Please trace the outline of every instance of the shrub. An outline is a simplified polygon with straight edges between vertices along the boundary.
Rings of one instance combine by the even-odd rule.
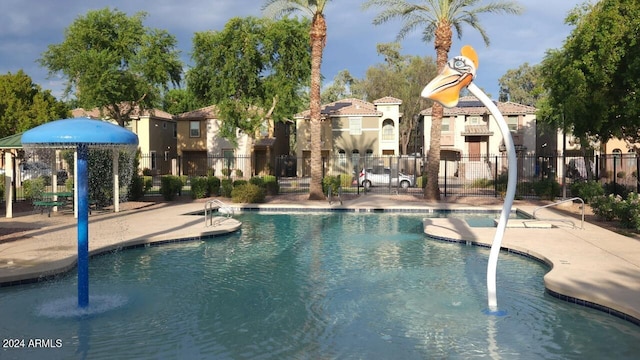
[[[220,195],[224,197],[229,198],[232,196],[233,184],[231,180],[229,179],[222,179],[221,182],[220,191]]]
[[[65,181],[65,190],[69,192],[73,191],[74,189],[74,181],[72,176]]]
[[[611,194],[606,196],[604,195],[592,197],[590,205],[594,214],[599,218],[606,221],[611,221],[615,219],[615,213],[614,209],[617,205],[617,202],[621,201],[620,197]]]
[[[416,181],[416,186],[419,188],[425,188],[427,184],[427,177],[426,175],[422,175],[418,177]]]
[[[263,177],[263,181],[267,196],[268,195],[277,195],[279,192],[279,185],[275,176],[271,175],[266,175]]]
[[[2,174],[0,176],[0,200],[4,199],[5,181],[5,176],[6,175]]]
[[[233,187],[244,185],[248,183],[248,181],[240,179],[238,180],[236,180],[232,182]]]
[[[625,171],[621,171],[616,174],[616,177],[620,179],[624,179],[626,177],[626,173]]]
[[[231,192],[231,198],[234,203],[260,203],[264,202],[265,198],[265,190],[261,187],[257,185],[249,183],[244,183],[233,188]]]
[[[328,194],[329,190],[330,187],[331,189],[331,193],[334,194],[338,194],[338,189],[340,186],[340,178],[337,176],[333,176],[329,175],[329,176],[324,177],[322,181],[322,186],[324,194]]]
[[[484,188],[493,187],[494,185],[494,181],[486,178],[481,178],[473,181],[470,186],[472,188]]]
[[[191,199],[198,199],[205,198],[207,194],[208,186],[207,177],[194,177],[190,179],[191,187]]]
[[[163,196],[165,200],[170,201],[174,199],[176,195],[180,193],[182,189],[183,183],[180,177],[175,176],[171,175],[166,175],[161,177],[161,183],[160,192]]]
[[[621,225],[629,229],[640,230],[640,199],[637,193],[631,192],[625,200],[619,201],[614,203],[613,209],[615,216],[620,222]]]
[[[594,197],[604,195],[604,190],[602,186],[599,182],[592,180],[587,181],[582,181],[576,182],[571,185],[571,191],[572,195],[582,198],[586,203],[590,203]]]
[[[262,187],[264,186],[264,182],[263,178],[258,176],[255,176],[250,178],[249,183]]]
[[[623,199],[626,198],[630,191],[627,187],[622,184],[611,182],[613,183],[605,183],[603,186],[605,196],[606,195],[612,194],[621,196]]]
[[[150,177],[143,177],[144,179],[144,192],[147,193],[153,186],[153,179]]]
[[[552,179],[545,179],[534,183],[533,187],[536,195],[542,199],[553,200],[557,197],[561,189],[560,184],[556,180]]]
[[[520,196],[526,196],[530,195],[535,194],[534,183],[528,182],[518,182],[516,186],[516,194]]]
[[[231,172],[232,171],[228,168],[223,168],[222,171],[223,176],[228,177],[230,176]]]
[[[235,172],[236,177],[241,177],[239,178],[243,177],[243,173],[242,170],[238,169],[236,169]]]
[[[136,173],[132,175],[131,183],[129,188],[128,197],[129,200],[137,201],[142,199],[145,193],[144,178]]]
[[[39,198],[45,190],[45,183],[44,178],[40,177],[33,179],[29,180],[25,180],[23,183],[24,195],[27,200],[31,200]]]
[[[353,181],[353,176],[349,174],[340,174],[339,177],[339,182],[341,187],[345,188],[350,187]]]
[[[219,178],[215,176],[211,176],[207,177],[207,191],[209,196],[218,196],[220,193],[220,186],[221,182]]]

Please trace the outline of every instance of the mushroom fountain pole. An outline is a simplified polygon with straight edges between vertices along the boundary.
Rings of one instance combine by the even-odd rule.
[[[58,120],[46,123],[25,132],[22,136],[22,143],[25,148],[66,149],[74,149],[77,153],[77,177],[74,181],[77,192],[77,248],[78,257],[77,261],[78,271],[78,307],[87,308],[89,304],[89,273],[88,269],[89,257],[89,242],[88,219],[89,200],[88,189],[88,160],[90,147],[94,147],[110,149],[121,148],[137,148],[138,138],[136,134],[124,128],[105,121],[82,118]]]
[[[515,148],[511,134],[507,124],[497,107],[488,97],[485,93],[472,82],[478,66],[478,57],[474,49],[468,45],[461,48],[461,55],[455,57],[449,61],[439,75],[435,78],[423,89],[421,96],[438,102],[448,108],[455,107],[459,99],[459,92],[465,87],[485,105],[496,120],[503,137],[508,157],[508,181],[506,194],[496,231],[492,244],[489,257],[487,271],[488,313],[500,315],[505,312],[498,311],[496,291],[496,278],[497,262],[504,234],[515,196],[517,177],[517,160],[515,154]]]

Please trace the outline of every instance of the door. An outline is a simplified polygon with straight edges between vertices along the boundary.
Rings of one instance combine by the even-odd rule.
[[[469,160],[472,161],[480,161],[480,143],[479,139],[470,139],[470,142],[468,142]]]

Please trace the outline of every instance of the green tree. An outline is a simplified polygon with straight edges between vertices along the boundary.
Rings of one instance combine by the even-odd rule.
[[[195,110],[204,106],[204,104],[196,98],[195,94],[187,89],[171,89],[165,93],[163,97],[162,110],[172,114],[179,114]]]
[[[0,75],[0,138],[19,133],[27,130],[52,120],[69,117],[69,111],[65,104],[55,99],[49,90],[43,91],[39,85],[34,84],[31,78],[20,69],[16,74],[8,73],[5,75]]]
[[[200,103],[216,104],[219,116],[222,120],[221,135],[233,142],[237,141],[236,129],[240,129],[251,136],[268,120],[281,121],[300,110],[302,101],[300,94],[303,86],[308,80],[310,71],[309,62],[308,21],[285,19],[278,21],[249,17],[231,19],[222,31],[196,33],[194,37],[193,68],[187,73],[187,84]]]
[[[425,83],[437,75],[435,60],[429,57],[409,56],[401,55],[399,43],[377,44],[378,54],[384,57],[385,62],[368,68],[366,72],[366,78],[360,82],[362,90],[366,95],[366,99],[373,100],[387,96],[392,96],[402,100],[402,117],[399,127],[401,153],[406,154],[409,142],[417,136],[420,112],[432,102],[419,96],[420,92]]]
[[[398,35],[398,40],[402,39],[409,33],[417,29],[422,29],[423,39],[427,43],[434,41],[437,67],[439,71],[443,69],[448,59],[452,41],[453,29],[461,38],[463,25],[469,25],[480,33],[486,45],[489,46],[489,39],[484,29],[479,22],[478,15],[485,13],[495,13],[518,14],[523,10],[515,2],[497,1],[481,6],[481,0],[423,0],[417,5],[404,0],[369,0],[364,3],[364,8],[377,7],[383,8],[382,12],[374,18],[373,23],[377,25],[382,24],[390,20],[399,19],[404,21]],[[430,141],[427,159],[427,169],[428,183],[425,189],[425,199],[430,200],[440,200],[440,192],[438,179],[440,162],[440,140],[443,111],[441,104],[434,103],[432,110],[432,121],[430,131]]]
[[[567,23],[575,27],[563,45],[562,49],[549,51],[542,62],[542,77],[544,86],[549,92],[548,100],[541,110],[544,119],[555,124],[565,123],[580,140],[592,139],[604,142],[614,137],[624,138],[631,143],[640,142],[640,46],[637,35],[640,28],[640,3],[636,1],[618,0],[602,0],[594,4],[584,4],[572,10],[566,18]]]
[[[182,66],[176,46],[176,38],[165,31],[146,27],[142,24],[146,14],[141,12],[129,17],[123,12],[106,8],[101,10],[90,11],[84,16],[77,18],[65,31],[64,41],[59,44],[50,45],[39,60],[40,64],[48,69],[50,74],[62,74],[66,79],[66,96],[74,94],[80,106],[87,108],[99,107],[104,114],[115,120],[123,127],[135,110],[151,109],[160,105],[163,91],[168,90],[171,84],[176,85],[181,81]]]
[[[341,99],[353,97],[359,97],[363,94],[358,94],[359,80],[353,77],[347,69],[341,71],[334,77],[333,82],[322,91],[321,102],[325,104],[337,101]]]
[[[322,125],[321,112],[321,66],[327,34],[327,26],[324,11],[326,6],[330,0],[266,0],[263,10],[272,17],[282,17],[300,11],[311,18],[311,24],[309,36],[311,47],[311,59],[310,100],[310,134],[311,138],[310,151],[310,159],[311,175],[309,200],[324,200],[325,196],[322,189],[322,157],[321,152],[322,148],[321,129]]]
[[[530,66],[527,62],[518,68],[508,70],[499,80],[499,101],[504,102],[509,101],[530,106],[536,106],[539,100],[543,97],[545,93],[540,76],[540,65]]]

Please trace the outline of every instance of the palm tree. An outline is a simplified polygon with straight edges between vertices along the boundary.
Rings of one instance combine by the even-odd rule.
[[[486,45],[489,46],[489,39],[484,29],[479,23],[478,15],[484,13],[520,14],[523,10],[516,2],[506,1],[497,1],[484,5],[480,5],[481,0],[421,0],[417,5],[405,0],[369,0],[362,6],[366,9],[372,7],[385,8],[373,21],[374,25],[382,24],[392,19],[399,19],[403,20],[403,25],[397,37],[399,41],[409,33],[418,28],[422,29],[423,41],[428,43],[433,41],[436,52],[436,62],[438,71],[442,71],[448,59],[452,41],[452,36],[454,28],[460,40],[462,33],[462,25],[467,24],[480,33]],[[430,132],[430,142],[427,160],[427,184],[424,193],[426,200],[440,200],[440,192],[438,179],[440,160],[440,140],[443,108],[439,103],[434,103],[432,109],[432,120]]]
[[[262,10],[267,14],[276,18],[300,11],[312,18],[310,33],[311,57],[310,111],[310,129],[311,141],[310,148],[311,176],[309,200],[324,200],[325,196],[322,189],[322,157],[321,152],[322,148],[321,139],[321,66],[324,48],[326,43],[327,27],[324,15],[324,10],[329,0],[267,0]]]

